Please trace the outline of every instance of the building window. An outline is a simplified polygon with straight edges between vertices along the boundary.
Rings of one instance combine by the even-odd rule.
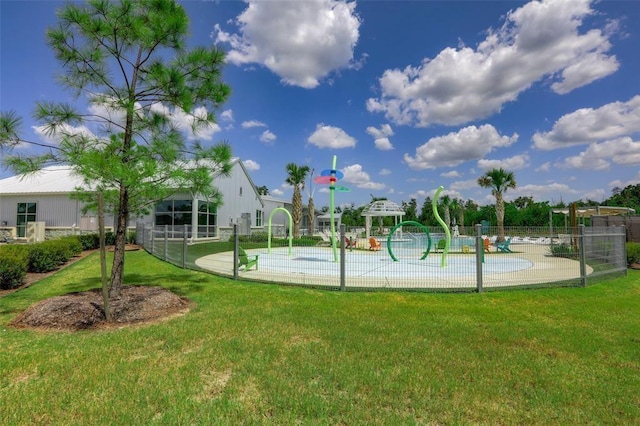
[[[209,203],[203,202],[198,204],[198,238],[216,237],[217,211],[215,205]]]
[[[263,211],[259,210],[256,210],[256,227],[262,227],[263,225]]]
[[[22,238],[26,237],[26,233],[27,223],[36,221],[36,210],[37,210],[35,202],[28,202],[24,203],[17,203],[17,218],[16,222],[17,228],[17,236]]]
[[[156,204],[155,211],[155,224],[159,226],[166,225],[172,226],[187,225],[191,225],[192,211],[192,200],[165,200]]]
[[[242,196],[243,194],[243,189],[241,186],[239,189],[239,196]]]

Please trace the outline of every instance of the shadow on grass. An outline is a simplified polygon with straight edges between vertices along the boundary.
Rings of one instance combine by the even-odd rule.
[[[195,275],[190,273],[186,274],[181,273],[171,274],[145,275],[144,274],[125,274],[124,281],[124,285],[133,286],[160,286],[168,289],[180,296],[185,296],[190,294],[203,292],[204,288],[203,283],[207,282],[207,277]],[[68,282],[64,287],[64,291],[69,293],[85,291],[90,289],[101,288],[101,280],[97,276],[76,281]]]

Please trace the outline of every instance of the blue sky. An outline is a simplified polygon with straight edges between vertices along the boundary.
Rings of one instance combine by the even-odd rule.
[[[640,14],[639,1],[560,0],[539,2],[479,1],[308,1],[190,1],[182,3],[191,19],[191,46],[216,44],[229,52],[223,76],[233,91],[231,98],[217,113],[217,125],[204,142],[227,140],[248,168],[256,185],[266,185],[274,196],[290,200],[293,190],[285,184],[287,163],[307,164],[318,173],[330,167],[334,154],[345,178],[339,183],[352,191],[337,194],[335,203],[363,205],[374,197],[386,197],[398,203],[416,198],[419,205],[441,185],[452,198],[471,199],[482,205],[495,202],[489,191],[476,185],[477,178],[489,169],[501,167],[514,172],[518,186],[505,194],[508,201],[522,195],[553,203],[589,199],[600,201],[610,197],[612,188],[640,183]],[[60,69],[45,41],[45,29],[56,22],[55,12],[63,3],[52,1],[4,1],[0,1],[0,110],[13,110],[24,116],[23,138],[41,140],[31,116],[36,100],[74,100],[55,84],[55,76]],[[313,185],[316,206],[329,205],[327,188]],[[0,178],[12,175],[8,170],[1,170]]]

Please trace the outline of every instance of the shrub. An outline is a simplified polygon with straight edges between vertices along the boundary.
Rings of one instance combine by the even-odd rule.
[[[257,232],[250,235],[239,235],[238,239],[239,239],[240,242],[267,242],[268,240],[268,233],[266,232]]]
[[[577,256],[577,252],[574,250],[573,246],[565,243],[560,243],[562,244],[558,244],[550,246],[551,255],[555,257],[574,258]]]
[[[640,243],[631,242],[626,243],[627,259],[628,265],[630,265],[636,263],[640,263]]]
[[[83,246],[78,237],[79,236],[67,236],[60,239],[66,247],[67,251],[67,260],[72,257],[77,256],[81,254],[83,250]]]
[[[79,241],[82,245],[82,250],[91,250],[99,248],[99,236],[96,232],[91,234],[83,234],[78,236]]]
[[[127,233],[126,238],[126,243],[131,244],[135,244],[136,242],[136,237],[137,235],[135,231],[131,231]]]
[[[105,233],[105,245],[108,246],[115,245],[115,241],[116,237],[115,233],[111,231],[109,231]]]
[[[0,246],[0,289],[9,289],[18,287],[22,284],[27,271],[29,260],[29,252],[28,247],[21,245]]]
[[[70,240],[66,239],[50,240],[29,246],[29,262],[28,271],[39,273],[48,272],[56,269],[61,265],[65,263],[76,254],[75,250],[79,246],[79,242],[73,244]]]

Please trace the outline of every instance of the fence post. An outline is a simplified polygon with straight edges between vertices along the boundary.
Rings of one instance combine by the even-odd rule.
[[[233,263],[233,267],[234,269],[233,274],[233,278],[234,280],[238,280],[238,255],[239,249],[238,251],[239,243],[238,228],[238,224],[233,224],[233,257],[234,255]]]
[[[168,259],[168,225],[165,225],[164,228],[164,260],[167,261]]]
[[[151,235],[151,253],[155,256],[156,256],[155,247],[155,229],[154,225],[151,225],[150,229]]]
[[[345,242],[346,235],[345,232],[345,228],[346,228],[345,224],[341,224],[340,227],[340,291],[346,291],[345,272],[345,261],[346,257]]]
[[[584,244],[585,232],[585,225],[581,223],[578,227],[578,247],[580,266],[580,282],[582,287],[586,287],[587,283],[586,263],[585,242]]]
[[[183,259],[182,265],[183,269],[186,269],[187,265],[188,247],[188,233],[189,225],[185,225],[184,227],[183,246],[183,252],[182,261]]]
[[[484,256],[484,243],[482,239],[482,224],[475,224],[476,236],[476,270],[477,292],[479,293],[483,292],[483,280],[482,267]]]

